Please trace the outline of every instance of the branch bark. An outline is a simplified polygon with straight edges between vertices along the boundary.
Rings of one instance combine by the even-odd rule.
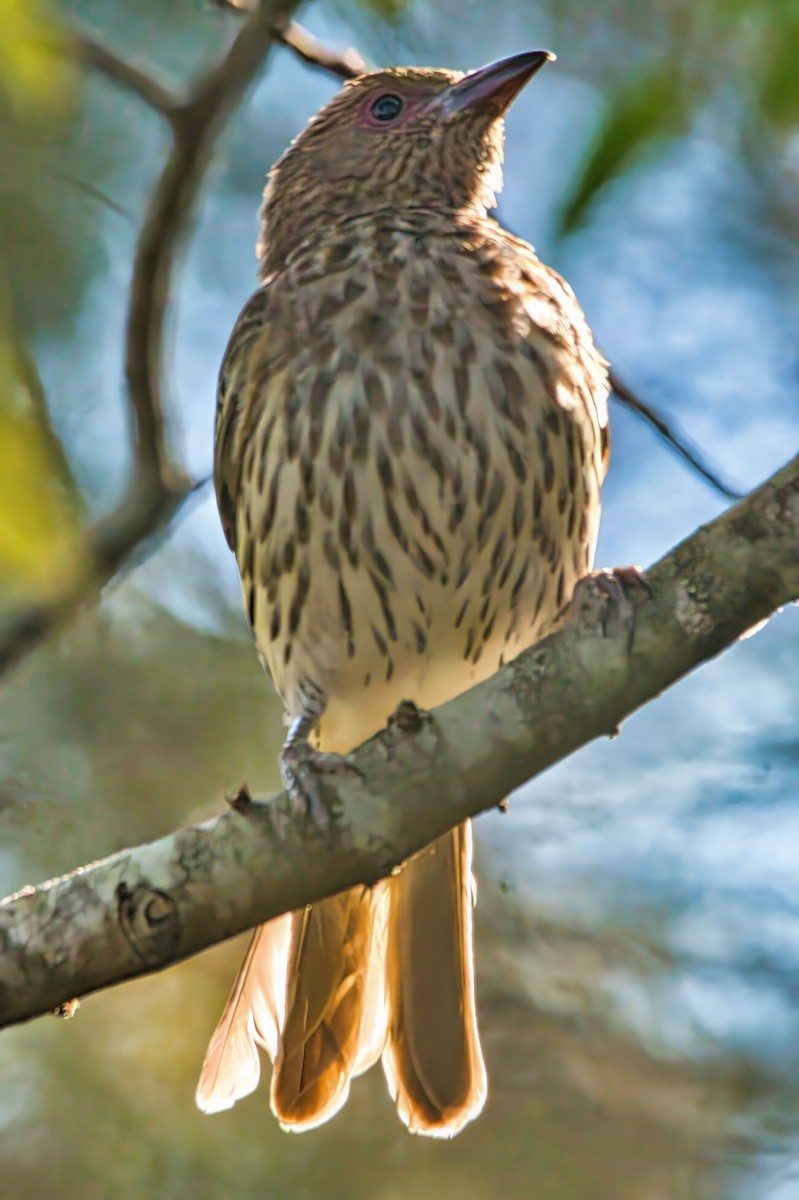
[[[746,499],[679,545],[647,573],[650,590],[634,589],[619,608],[595,580],[585,582],[560,629],[484,683],[429,715],[404,705],[386,731],[349,756],[353,772],[326,786],[338,820],[324,836],[292,812],[286,796],[254,802],[243,787],[228,812],[212,822],[186,828],[151,844],[127,850],[35,888],[26,888],[0,905],[0,1025],[12,1024],[58,1008],[75,997],[166,966],[258,923],[357,883],[371,884],[452,826],[500,803],[509,792],[591,740],[614,733],[624,718],[799,595],[799,456]]]

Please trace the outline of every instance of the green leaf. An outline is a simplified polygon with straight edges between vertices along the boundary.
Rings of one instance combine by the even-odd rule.
[[[634,164],[659,149],[684,127],[688,108],[684,80],[672,70],[659,69],[637,77],[632,83],[625,84],[610,101],[605,117],[588,151],[571,191],[564,203],[559,219],[558,232],[562,235],[571,232],[585,220],[587,212],[600,190]]]
[[[782,18],[779,24],[772,27],[772,46],[764,74],[760,98],[760,110],[763,116],[780,128],[785,129],[799,123],[799,12],[794,12]]]

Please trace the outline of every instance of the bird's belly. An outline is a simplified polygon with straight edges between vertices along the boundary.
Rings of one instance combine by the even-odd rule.
[[[327,750],[346,751],[381,729],[400,701],[410,699],[426,709],[441,704],[490,675],[539,637],[587,568],[587,548],[569,533],[569,513],[539,495],[534,485],[520,493],[510,486],[479,503],[475,480],[467,479],[461,505],[418,469],[411,499],[396,493],[390,503],[366,464],[361,479],[356,476],[357,502],[348,530],[337,529],[335,548],[323,523],[312,525],[305,559],[309,566],[298,607],[298,569],[283,574],[271,602],[257,581],[255,634],[259,650],[291,714],[323,708],[319,723],[320,743]],[[571,517],[572,533],[579,523]]]
[[[402,701],[413,700],[420,708],[434,709],[492,675],[503,661],[508,661],[536,639],[530,635],[509,653],[503,639],[498,637],[488,643],[478,663],[473,663],[458,653],[460,647],[442,641],[434,654],[398,654],[398,663],[390,680],[378,674],[371,677],[368,686],[344,686],[330,693],[327,706],[319,724],[319,744],[324,750],[342,753],[347,752],[385,727],[391,715]]]
[[[538,638],[591,564],[598,522],[600,466],[597,433],[573,376],[578,360],[566,354],[561,363],[545,338],[530,349],[521,333],[506,336],[501,355],[488,316],[478,310],[470,324],[452,313],[439,339],[387,325],[384,341],[369,340],[367,353],[348,326],[341,329],[331,368],[315,365],[309,353],[268,382],[261,435],[253,438],[238,515],[238,559],[258,650],[290,714],[318,717],[323,745],[346,750],[383,726],[399,700],[408,698],[425,708],[443,702],[494,671]],[[364,315],[375,317],[374,296]]]

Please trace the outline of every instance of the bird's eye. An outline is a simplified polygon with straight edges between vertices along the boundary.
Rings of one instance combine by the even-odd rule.
[[[378,97],[371,106],[370,111],[372,116],[379,121],[387,122],[396,118],[402,110],[403,106],[403,102],[398,96],[391,94],[385,94]]]

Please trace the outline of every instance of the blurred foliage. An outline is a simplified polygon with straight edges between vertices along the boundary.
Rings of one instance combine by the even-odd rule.
[[[0,41],[0,111],[6,115],[1,125],[3,162],[16,164],[0,197],[0,226],[5,230],[0,275],[0,555],[0,604],[57,597],[82,568],[80,525],[74,494],[64,484],[72,481],[60,444],[51,433],[44,397],[32,362],[12,335],[9,290],[14,297],[14,321],[18,321],[20,309],[19,289],[14,287],[14,247],[24,246],[28,239],[14,214],[17,203],[31,216],[30,195],[13,196],[14,186],[24,179],[26,189],[31,183],[24,166],[25,148],[38,130],[58,123],[57,114],[69,90],[72,76],[54,31],[44,19],[38,5],[27,0],[6,0],[3,15],[3,37]]]
[[[61,448],[49,429],[47,414],[40,403],[32,364],[0,329],[0,517],[0,587],[0,610],[5,603],[55,598],[67,588],[84,565],[78,505],[70,485],[72,481]]]
[[[88,285],[91,268],[97,260],[99,228],[95,213],[70,204],[69,188],[59,183],[59,172],[73,162],[76,143],[80,138],[81,102],[80,74],[62,53],[55,23],[47,19],[41,6],[22,0],[6,0],[0,55],[0,158],[4,165],[3,186],[0,190],[0,281],[12,304],[15,327],[32,337],[66,326],[77,316],[82,291]],[[93,169],[88,176],[98,185],[103,173]]]
[[[799,71],[796,66],[799,61],[799,6],[795,2],[785,5],[784,12],[776,23],[769,22],[766,31],[766,64],[760,75],[759,107],[764,116],[779,128],[794,132],[799,125]]]
[[[56,32],[45,19],[37,0],[3,0],[3,36],[0,40],[0,86],[7,100],[17,109],[40,108],[52,109],[59,103],[66,86],[67,69]]]
[[[739,138],[743,149],[755,146],[760,157],[764,136],[779,135],[772,152],[778,159],[799,129],[799,6],[795,0],[652,0],[638,9],[660,19],[638,48],[648,64],[643,67],[624,60],[630,47],[620,38],[617,55],[609,53],[609,70],[602,72],[602,115],[571,186],[561,205],[559,232],[567,235],[588,218],[590,208],[602,190],[631,167],[643,163],[687,131],[703,111],[709,110]],[[620,4],[621,12],[594,9],[593,24],[627,15],[628,5]]]
[[[143,209],[146,182],[138,173],[142,148],[150,150],[154,169],[168,137],[159,117],[104,79],[91,74],[87,79],[59,52],[58,19],[81,22],[128,57],[143,59],[180,89],[219,51],[220,41],[239,19],[215,12],[201,0],[174,0],[169,5],[118,0],[36,0],[3,0],[3,37],[0,41],[0,153],[4,174],[0,197],[0,273],[5,277],[12,298],[15,324],[28,338],[72,336],[92,281],[106,269],[108,234],[105,218],[110,214],[111,232],[118,251],[120,231],[128,235],[125,271],[129,271],[132,237]]]
[[[397,24],[405,14],[410,6],[410,0],[359,0],[359,4],[368,12],[389,23]]]
[[[569,233],[584,219],[593,200],[602,188],[631,165],[653,155],[683,129],[689,110],[689,96],[675,73],[659,68],[627,81],[614,97],[561,211],[560,226],[561,233]]]

